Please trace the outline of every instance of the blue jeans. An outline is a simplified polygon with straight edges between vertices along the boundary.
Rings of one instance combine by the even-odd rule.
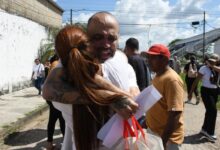
[[[38,76],[36,80],[35,78],[34,85],[38,90],[38,93],[40,96],[41,92],[41,87],[43,83],[44,79],[45,78],[39,77]]]

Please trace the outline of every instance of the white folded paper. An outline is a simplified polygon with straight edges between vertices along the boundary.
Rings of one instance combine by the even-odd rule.
[[[123,118],[121,118],[118,114],[114,114],[110,119],[100,130],[97,135],[98,139],[99,139],[103,141],[103,145],[107,147],[107,148],[111,148],[123,135]],[[136,119],[138,119],[145,113],[162,97],[161,95],[156,88],[152,85],[146,88],[136,97],[136,101],[139,105],[139,108],[136,114],[135,115]]]

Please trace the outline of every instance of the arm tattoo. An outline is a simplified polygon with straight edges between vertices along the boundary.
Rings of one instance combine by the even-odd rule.
[[[113,108],[117,109],[118,110],[123,109],[130,105],[132,103],[128,100],[126,99],[128,98],[124,97],[122,98],[119,100],[118,100],[111,104]]]
[[[49,95],[46,100],[59,102],[61,103],[72,104],[88,104],[89,102],[88,100],[84,99],[85,98],[81,96],[79,92],[74,86],[70,84],[66,81],[62,79],[55,79],[51,78],[53,79],[47,81],[45,89],[46,88],[50,94]]]

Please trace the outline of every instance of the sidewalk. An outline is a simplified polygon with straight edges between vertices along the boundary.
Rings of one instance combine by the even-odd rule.
[[[25,89],[8,94],[0,96],[0,137],[3,138],[9,134],[15,131],[16,131],[23,125],[29,121],[34,117],[37,115],[41,114],[41,112],[46,110],[47,109],[47,105],[45,101],[42,97],[41,95],[36,95],[39,93],[38,92],[34,87],[30,87]]]

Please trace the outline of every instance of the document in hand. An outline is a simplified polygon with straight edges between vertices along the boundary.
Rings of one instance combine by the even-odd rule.
[[[97,137],[101,140],[103,141],[103,145],[108,148],[110,148],[115,144],[116,144],[119,139],[123,136],[123,118],[121,118],[118,114],[114,114],[110,119],[100,130],[98,133]],[[138,119],[145,113],[162,97],[161,95],[156,88],[152,85],[146,88],[136,97],[135,101],[139,104],[139,108],[135,115],[136,118]]]

